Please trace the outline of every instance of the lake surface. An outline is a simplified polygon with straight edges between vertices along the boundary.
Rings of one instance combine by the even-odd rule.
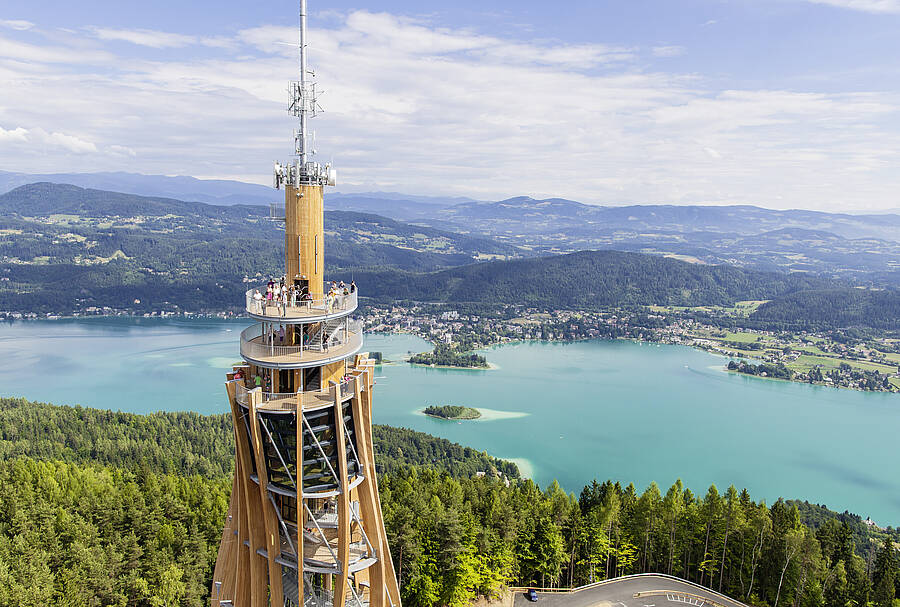
[[[378,367],[374,422],[422,430],[512,460],[543,486],[556,478],[566,490],[578,492],[592,478],[634,482],[640,491],[654,479],[664,491],[679,476],[695,493],[703,494],[710,483],[748,488],[755,499],[799,498],[868,516],[883,525],[900,523],[900,396],[888,394],[865,393],[726,374],[722,357],[685,347],[598,340],[566,344],[533,342],[492,348],[484,352],[497,370],[448,370],[389,363]],[[191,410],[206,414],[227,412],[222,375],[238,357],[238,335],[249,321],[94,318],[0,324],[0,395],[144,413],[159,410]],[[422,339],[403,335],[369,335],[365,347],[393,360],[429,347]],[[420,413],[429,404],[459,404],[486,410],[484,420],[460,422],[433,419]]]

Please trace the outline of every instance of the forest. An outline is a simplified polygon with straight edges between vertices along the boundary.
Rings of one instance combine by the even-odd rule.
[[[701,306],[731,306],[739,300],[770,300],[747,318],[733,321],[749,327],[767,329],[824,329],[854,326],[893,330],[900,329],[900,289],[871,290],[858,289],[838,281],[802,273],[787,274],[749,270],[730,266],[708,266],[644,254],[603,250],[581,252],[548,257],[479,263],[427,273],[416,273],[390,269],[359,271],[354,275],[362,293],[377,300],[404,299],[421,302],[443,302],[451,304],[519,304],[543,310],[570,309],[584,310],[655,305],[694,307]]]
[[[494,596],[506,585],[571,586],[627,573],[653,571],[682,576],[754,605],[773,607],[891,607],[897,593],[897,530],[882,532],[868,528],[857,515],[832,513],[822,506],[779,500],[769,506],[732,487],[695,494],[678,480],[663,494],[655,482],[641,492],[614,482],[590,483],[574,496],[554,484],[543,490],[529,480],[519,480],[514,466],[469,449],[413,431],[379,426],[375,434],[384,515],[405,605],[462,607],[478,596]],[[166,413],[142,416],[0,398],[0,604],[12,606],[75,605],[204,606],[230,488],[231,442],[214,438],[231,434],[227,417]],[[161,450],[143,455],[156,435]],[[508,487],[499,473],[514,479]]]

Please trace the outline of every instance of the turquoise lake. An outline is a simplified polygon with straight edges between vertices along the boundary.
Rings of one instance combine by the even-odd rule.
[[[755,499],[799,498],[868,516],[883,526],[900,524],[900,397],[752,378],[723,372],[724,358],[686,347],[599,340],[564,344],[534,342],[496,347],[483,352],[499,369],[482,371],[448,370],[389,363],[378,367],[374,422],[408,427],[440,436],[514,461],[542,486],[557,478],[566,490],[577,492],[593,478],[633,482],[640,491],[654,479],[664,491],[679,476],[695,493],[704,493],[711,482],[723,490],[730,484],[748,488]],[[206,414],[227,412],[222,375],[238,357],[238,335],[249,321],[96,318],[88,319],[7,323],[0,325],[0,395],[142,413],[160,410],[191,410]],[[365,347],[395,361],[410,351],[429,349],[425,341],[406,335],[368,335]],[[424,417],[420,412],[428,404],[460,404],[488,410],[485,420],[453,422]]]

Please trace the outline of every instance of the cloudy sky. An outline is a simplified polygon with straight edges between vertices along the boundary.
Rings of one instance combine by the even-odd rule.
[[[900,0],[590,0],[548,1],[310,0],[311,67],[316,69],[324,112],[313,121],[319,158],[337,164],[340,191],[383,191],[496,199],[519,195],[565,197],[598,204],[753,204],[775,208],[870,211],[900,208]],[[285,111],[288,81],[296,76],[296,2],[194,1],[116,2],[101,0],[6,1],[0,11],[0,170],[32,172],[120,171],[233,179],[269,184],[272,160],[290,158],[293,123]]]

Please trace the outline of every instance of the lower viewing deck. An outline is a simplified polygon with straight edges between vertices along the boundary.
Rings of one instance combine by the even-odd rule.
[[[334,405],[330,387],[322,390],[315,390],[290,393],[278,393],[261,391],[261,399],[257,409],[267,411],[279,411],[292,412],[297,410],[298,400],[303,410],[312,410]],[[245,407],[249,406],[249,394],[252,389],[243,380],[238,380],[235,386],[235,398],[238,403]],[[354,393],[353,378],[357,375],[353,373],[349,379],[338,384],[340,398],[345,401],[353,397]]]
[[[252,326],[241,333],[240,348],[241,356],[250,363],[273,369],[293,369],[320,366],[348,358],[361,350],[363,343],[362,325],[357,321],[350,322],[345,319],[337,321],[333,324],[323,323],[318,326],[278,326],[268,323],[263,323]]]

